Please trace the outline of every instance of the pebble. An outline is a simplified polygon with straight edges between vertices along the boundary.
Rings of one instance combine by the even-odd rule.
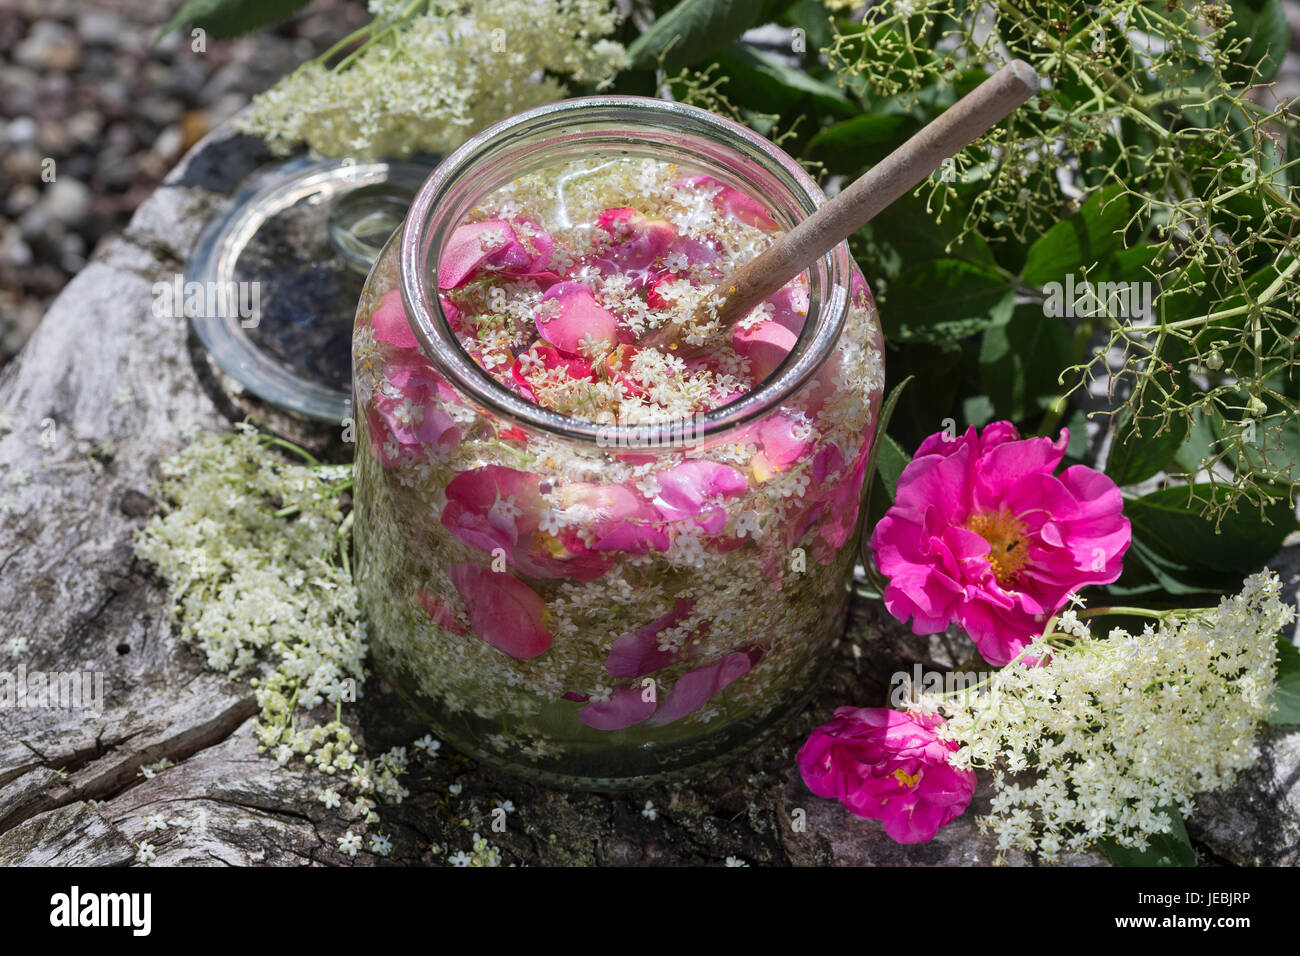
[[[180,0],[0,0],[0,368],[15,353],[38,323],[52,299],[106,234],[122,232],[133,210],[200,135],[234,115],[277,78],[367,21],[365,4],[349,0],[317,0],[291,25],[279,25],[226,41],[209,35],[204,52],[193,51],[188,31],[176,31],[155,45],[156,30],[180,7]],[[45,159],[55,162],[54,182],[41,178]]]
[[[66,226],[77,226],[90,210],[91,191],[85,184],[71,177],[60,176],[48,189],[40,203],[52,219]]]
[[[28,116],[19,116],[8,123],[4,131],[4,142],[11,145],[21,145],[34,143],[38,133],[38,125],[35,120]]]
[[[54,20],[39,20],[31,25],[27,34],[15,49],[13,55],[14,62],[39,70],[71,71],[79,65],[81,57],[81,45],[75,33],[66,25]]]
[[[118,43],[123,27],[121,20],[113,14],[92,9],[83,11],[77,18],[76,32],[85,45],[111,47]]]

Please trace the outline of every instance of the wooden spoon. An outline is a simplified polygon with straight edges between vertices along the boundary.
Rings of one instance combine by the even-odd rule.
[[[933,173],[941,164],[995,125],[1039,91],[1039,77],[1028,63],[1016,59],[1004,66],[802,222],[718,285],[726,288],[726,300],[716,314],[725,330],[886,208]],[[642,345],[676,348],[681,334],[681,323],[670,323],[642,339]],[[708,308],[703,306],[694,319],[701,324],[709,322]]]

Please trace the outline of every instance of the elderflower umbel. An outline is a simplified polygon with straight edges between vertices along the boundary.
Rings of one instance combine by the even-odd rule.
[[[1055,630],[1029,644],[1022,656],[1046,660],[1042,667],[1013,663],[999,671],[986,692],[955,698],[925,694],[914,706],[918,711],[943,713],[947,720],[942,736],[960,744],[951,759],[954,767],[993,770],[994,795],[990,813],[979,822],[998,836],[999,850],[1021,849],[1050,857],[1109,837],[1122,846],[1145,849],[1151,836],[1170,831],[1172,812],[1191,814],[1196,793],[1224,788],[1257,759],[1255,735],[1258,722],[1269,713],[1275,680],[1275,636],[1294,619],[1294,608],[1280,599],[1281,583],[1271,571],[1249,576],[1240,595],[1223,597],[1217,608],[1166,617],[1135,635],[1116,627],[1105,640],[1095,637],[1073,609],[1063,612]]]
[[[562,98],[567,92],[559,77],[578,83],[602,84],[627,62],[623,46],[606,38],[617,26],[617,13],[610,0],[478,0],[473,4],[438,4],[418,12],[396,3],[373,8],[372,39],[331,69],[320,60],[310,61],[257,98],[238,124],[241,131],[265,137],[273,150],[286,153],[300,142],[328,156],[410,156],[414,151],[445,155],[483,127],[512,114]]]
[[[254,683],[261,712],[255,729],[262,749],[273,752],[278,763],[293,753],[308,756],[322,772],[331,773],[337,756],[351,751],[351,734],[340,721],[318,726],[302,719],[301,712],[329,698],[340,699],[339,685],[360,686],[365,676],[366,636],[351,579],[338,552],[338,529],[343,517],[335,486],[347,480],[349,467],[295,465],[268,450],[254,429],[242,425],[234,435],[203,434],[162,466],[161,496],[165,510],[136,535],[136,555],[153,563],[173,594],[172,615],[180,622],[182,639],[197,646],[213,669],[237,675],[266,660],[271,665]]]

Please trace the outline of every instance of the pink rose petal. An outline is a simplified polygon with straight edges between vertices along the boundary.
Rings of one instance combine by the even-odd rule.
[[[667,520],[678,520],[697,517],[705,511],[707,505],[720,496],[733,496],[743,493],[748,485],[743,475],[731,466],[705,461],[688,461],[661,472],[656,476],[660,490],[653,503],[658,512]]]
[[[416,589],[415,596],[417,601],[429,615],[434,622],[440,626],[462,635],[468,632],[468,628],[458,620],[453,612],[436,596],[422,589]]]
[[[701,175],[680,180],[674,185],[717,190],[713,199],[715,206],[722,211],[747,224],[763,229],[770,230],[778,228],[778,223],[773,219],[764,205],[757,200],[711,177]]]
[[[602,350],[612,349],[617,343],[617,320],[612,314],[598,306],[592,292],[583,282],[568,281],[552,285],[542,297],[536,324],[540,335],[563,352],[573,355],[582,354],[584,340],[589,344]],[[558,305],[548,306],[552,301]]]
[[[511,575],[471,563],[453,564],[448,570],[449,577],[466,605],[474,634],[500,651],[518,659],[532,659],[548,650],[552,639],[544,624],[546,604],[533,590]]]
[[[654,713],[656,706],[654,700],[643,700],[644,691],[640,686],[615,688],[609,701],[590,704],[579,711],[579,718],[585,724],[599,730],[612,731],[624,729],[644,721]]]
[[[735,652],[712,664],[690,671],[678,678],[668,696],[647,722],[647,726],[662,726],[676,721],[693,713],[735,681],[748,672],[762,655],[756,648],[746,652]]]
[[[401,348],[410,349],[418,347],[418,342],[411,329],[409,319],[406,313],[399,288],[393,288],[382,297],[376,310],[371,317],[370,328],[376,339]]]
[[[659,648],[661,633],[676,625],[689,616],[694,605],[693,601],[677,598],[674,609],[661,617],[633,631],[623,635],[614,642],[608,655],[605,666],[608,673],[615,678],[639,678],[676,662],[682,655],[680,651],[666,651]]]

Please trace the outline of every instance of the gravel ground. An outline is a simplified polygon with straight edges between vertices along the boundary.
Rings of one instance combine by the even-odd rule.
[[[152,38],[182,0],[0,0],[0,367],[17,352],[63,285],[82,267],[98,243],[124,228],[132,213],[184,151],[212,127],[226,120],[276,79],[368,20],[363,0],[317,0],[292,21],[226,42],[208,36],[203,52],[192,50],[189,36],[179,31],[152,47]],[[1300,97],[1300,55],[1292,52],[1277,80],[1279,99]],[[1300,0],[1289,0],[1287,10],[1293,33],[1292,50],[1300,50]],[[54,181],[41,178],[52,161]]]
[[[228,41],[207,37],[204,51],[193,50],[188,32],[176,32],[154,47],[150,42],[182,0],[0,0],[0,366],[18,351],[60,289],[84,264],[99,243],[124,228],[132,212],[184,152],[213,126],[225,121],[277,78],[368,20],[363,0],[315,0],[306,13],[285,24]],[[53,182],[41,177],[52,161]]]

